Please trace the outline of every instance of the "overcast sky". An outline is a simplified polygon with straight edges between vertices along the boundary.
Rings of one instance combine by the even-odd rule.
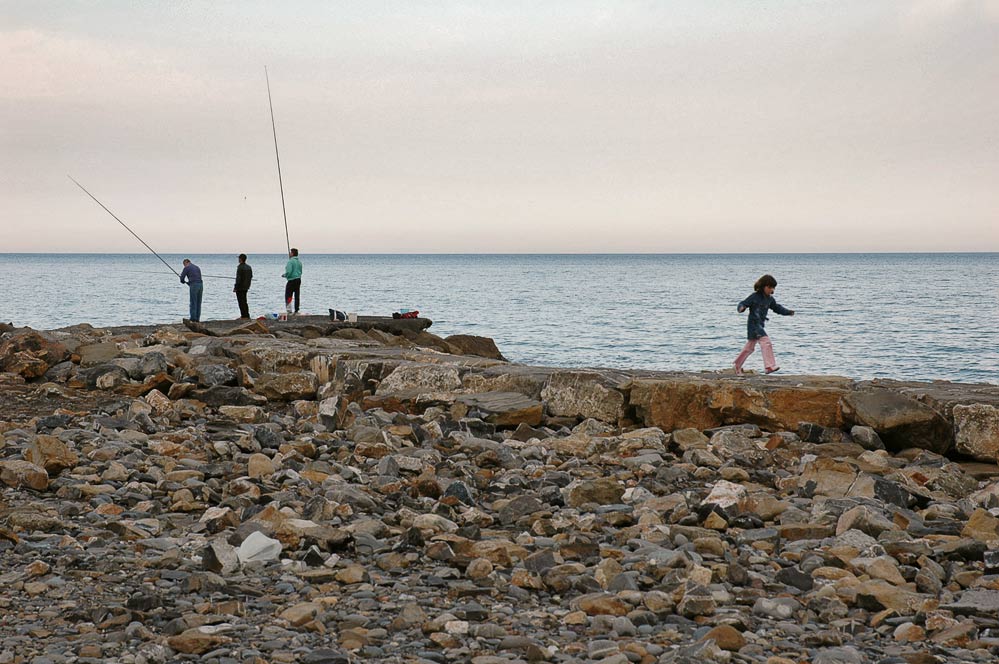
[[[0,251],[144,252],[143,247],[65,177],[71,174],[159,252],[283,252],[285,241],[264,70],[269,70],[292,243],[306,253],[425,252],[652,252],[999,251],[999,0],[643,2],[531,1],[449,2],[93,2],[0,0]]]

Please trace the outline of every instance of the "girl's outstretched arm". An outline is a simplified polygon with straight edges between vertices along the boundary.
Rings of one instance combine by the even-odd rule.
[[[790,316],[794,316],[794,311],[786,308],[782,306],[774,300],[771,303],[770,308],[776,313],[780,315]]]

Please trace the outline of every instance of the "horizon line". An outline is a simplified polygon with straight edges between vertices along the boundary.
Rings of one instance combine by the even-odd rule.
[[[632,251],[610,252],[405,252],[328,252],[304,253],[304,255],[321,256],[699,256],[711,256],[722,255],[741,256],[822,255],[974,255],[999,254],[999,250],[957,250],[947,251],[881,250],[873,251],[851,250],[849,251],[819,251],[729,252],[725,251],[701,252],[696,251],[682,252],[646,252]],[[0,252],[0,256],[41,255],[147,255],[149,252],[125,251],[23,251],[21,252]],[[187,256],[237,255],[246,251],[180,252],[159,252],[164,255]],[[287,252],[254,252],[248,255],[275,256],[285,256]]]

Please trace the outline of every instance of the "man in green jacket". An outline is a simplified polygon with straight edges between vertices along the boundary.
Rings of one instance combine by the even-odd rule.
[[[302,270],[303,272],[302,264],[298,257],[299,252],[297,248],[291,248],[289,256],[283,276],[287,281],[285,290],[286,310],[290,315],[292,312],[292,298],[294,298],[294,313],[298,315],[300,308],[300,293]]]
[[[236,271],[236,279],[234,289],[239,307],[241,319],[250,319],[247,297],[247,295],[252,279],[252,268],[246,263],[247,257],[245,254],[240,254],[238,258],[238,265]]]

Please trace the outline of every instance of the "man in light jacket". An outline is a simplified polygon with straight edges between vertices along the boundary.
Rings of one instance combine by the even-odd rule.
[[[298,257],[299,253],[298,248],[292,248],[289,253],[289,256],[283,276],[287,281],[285,290],[286,310],[289,314],[293,313],[298,314],[300,309],[300,298],[301,278],[303,269],[302,264]],[[294,310],[292,310],[292,299],[294,299]]]

